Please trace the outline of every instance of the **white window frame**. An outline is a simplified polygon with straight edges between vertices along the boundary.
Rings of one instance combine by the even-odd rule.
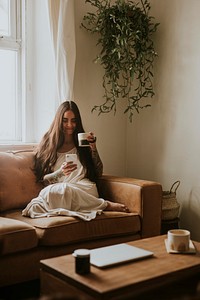
[[[17,51],[17,65],[18,63],[17,69],[18,73],[17,74],[17,85],[16,106],[16,113],[15,136],[13,140],[14,141],[4,141],[0,140],[0,144],[4,143],[15,142],[22,142],[22,118],[23,120],[22,111],[22,56],[22,8],[23,0],[10,0],[10,7],[11,11],[10,22],[10,34],[9,36],[5,35],[0,35],[0,48],[6,50],[10,50]]]

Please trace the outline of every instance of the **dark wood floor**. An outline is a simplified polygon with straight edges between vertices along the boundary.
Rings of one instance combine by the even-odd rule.
[[[30,300],[34,299],[38,299],[40,295],[40,284],[39,280],[35,280],[33,281],[27,282],[10,286],[5,286],[7,287],[0,288],[0,300],[17,300],[30,299]]]
[[[165,288],[155,290],[147,294],[143,294],[140,296],[134,297],[134,299],[125,299],[128,300],[200,300],[200,273],[196,276],[187,281],[164,287]],[[52,295],[48,297],[40,297],[40,283],[38,279],[34,281],[28,282],[16,285],[0,288],[0,300],[66,300],[74,300],[74,298],[62,297],[62,295],[56,295]],[[80,299],[77,294],[77,300]]]

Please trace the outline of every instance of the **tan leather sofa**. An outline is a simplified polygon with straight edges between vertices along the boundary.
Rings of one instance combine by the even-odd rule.
[[[130,209],[131,213],[111,212],[104,212],[95,219],[91,221],[87,222],[74,217],[67,217],[63,216],[33,219],[22,216],[21,212],[30,200],[36,196],[42,187],[35,183],[35,177],[32,171],[34,151],[26,150],[21,151],[0,152],[0,266],[1,270],[0,275],[0,286],[4,286],[12,284],[35,279],[39,277],[39,260],[51,257],[72,253],[74,249],[81,248],[92,248],[144,238],[160,234],[161,220],[161,210],[162,188],[160,184],[155,182],[128,178],[121,178],[113,176],[105,175],[99,180],[99,190],[102,197],[108,199],[126,204]]]

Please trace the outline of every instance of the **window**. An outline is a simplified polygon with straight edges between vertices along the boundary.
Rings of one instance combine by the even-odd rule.
[[[22,86],[21,63],[22,59],[21,55],[22,51],[21,22],[21,0],[0,0],[0,143],[6,143],[12,141],[22,141],[22,126],[21,122],[22,118],[22,92],[21,88]]]

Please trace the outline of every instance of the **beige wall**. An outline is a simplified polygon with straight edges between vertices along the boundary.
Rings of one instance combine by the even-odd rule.
[[[102,78],[103,71],[100,65],[96,65],[92,62],[97,53],[95,37],[89,34],[84,30],[79,27],[83,17],[90,5],[86,5],[84,0],[70,0],[75,2],[76,28],[76,39],[77,51],[75,75],[74,86],[74,99],[77,103],[80,109],[85,130],[92,131],[96,134],[98,147],[101,157],[104,163],[104,172],[110,174],[125,175],[126,171],[126,116],[117,113],[115,116],[112,114],[99,117],[97,113],[91,113],[93,106],[103,101]],[[32,134],[28,134],[27,142],[38,142],[46,130],[48,129],[57,108],[57,103],[55,103],[55,78],[54,57],[48,20],[46,1],[36,0],[27,0],[28,11],[30,11],[29,19],[32,18],[32,22],[28,22],[28,42],[27,51],[31,52],[30,61],[30,67],[27,67],[28,72],[27,83],[28,87],[27,96],[27,105],[34,106],[30,118],[34,125]]]
[[[137,116],[133,125],[128,125],[127,133],[130,138],[127,141],[127,154],[128,164],[127,175],[137,177],[156,180],[162,183],[164,190],[169,190],[173,182],[177,180],[181,180],[181,184],[177,192],[177,198],[181,205],[181,226],[190,229],[192,233],[192,238],[200,240],[200,136],[199,132],[200,126],[200,119],[199,115],[200,107],[200,91],[199,87],[200,75],[200,20],[199,16],[200,6],[200,1],[196,0],[189,1],[185,0],[152,0],[152,14],[160,24],[155,40],[156,48],[159,54],[155,67],[155,83],[156,95],[152,108],[145,111],[139,116]]]
[[[200,75],[200,16],[200,0],[151,0],[152,7],[151,13],[160,24],[155,37],[155,45],[159,55],[156,61],[154,75],[156,97],[152,101],[152,107],[142,111],[140,115],[136,114],[132,125],[119,109],[116,117],[111,114],[97,117],[97,113],[90,113],[94,104],[101,103],[103,92],[101,84],[102,80],[102,70],[100,65],[96,65],[92,62],[97,53],[95,37],[79,27],[83,17],[90,5],[86,5],[84,0],[75,0],[77,54],[75,80],[75,98],[81,110],[85,129],[94,131],[98,138],[98,147],[104,163],[104,172],[116,175],[120,175],[159,181],[163,186],[163,190],[169,190],[174,181],[180,180],[181,184],[177,192],[177,198],[181,205],[181,227],[188,228],[192,233],[192,238],[200,241],[200,146],[200,119],[199,115],[200,107],[200,91],[199,87]],[[43,33],[49,31],[46,22],[46,15],[42,13],[41,7],[45,7],[43,0],[30,0],[37,10],[41,23],[36,23],[43,28],[40,36],[37,31],[35,35],[36,43],[38,35],[39,46],[34,48],[35,54],[34,58],[38,58],[41,65],[46,63],[46,72],[37,84],[39,74],[35,72],[35,84],[33,84],[32,101],[36,102],[35,117],[35,141],[37,142],[51,121],[55,107],[52,103],[54,96],[52,75],[53,69],[50,62],[52,58],[50,39]],[[48,57],[42,50],[43,59],[39,59],[42,41],[44,50],[49,51]]]
[[[84,15],[87,11],[87,9],[91,9],[91,5],[86,5],[84,0],[75,0],[76,26],[76,42],[77,50],[74,93],[75,100],[79,105],[82,115],[86,131],[94,131],[97,136],[97,142],[99,151],[104,164],[104,172],[106,173],[125,176],[126,168],[125,161],[126,163],[126,116],[118,112],[114,117],[113,113],[99,116],[97,112],[90,113],[95,104],[101,104],[103,101],[103,96],[102,80],[103,72],[102,67],[98,64],[94,64],[93,61],[98,53],[96,42],[94,35],[90,35],[87,31],[80,27]]]
[[[125,121],[123,113],[119,113],[114,118],[113,115],[96,117],[96,114],[87,115],[93,104],[100,103],[102,95],[101,81],[102,73],[101,66],[91,63],[97,52],[94,37],[78,27],[86,10],[85,1],[76,0],[77,41],[77,63],[75,83],[75,97],[80,101],[80,105],[86,118],[87,129],[94,128],[99,138],[99,148],[103,158],[106,172],[118,175],[127,175],[131,177],[142,178],[161,182],[164,190],[169,190],[173,182],[180,180],[181,184],[177,191],[177,198],[181,205],[181,226],[190,229],[192,233],[192,238],[200,240],[200,144],[200,119],[199,115],[200,107],[200,91],[199,87],[200,75],[200,20],[199,16],[200,6],[200,1],[196,0],[151,0],[151,13],[155,18],[156,22],[161,22],[155,37],[155,45],[159,55],[156,61],[154,74],[156,96],[152,101],[152,107],[142,111],[140,115],[136,114],[133,123]]]

